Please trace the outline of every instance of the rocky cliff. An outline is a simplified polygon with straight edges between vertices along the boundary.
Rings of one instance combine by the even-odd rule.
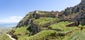
[[[73,18],[70,16],[68,17],[71,18],[74,20],[79,20],[79,21],[81,24],[85,24],[84,21],[85,23],[84,19],[85,21],[84,17],[85,19],[84,15],[85,17],[85,0],[81,0],[80,4],[79,4],[74,7],[72,7],[65,9],[64,14],[64,15],[68,16],[69,15],[71,15],[75,18]]]

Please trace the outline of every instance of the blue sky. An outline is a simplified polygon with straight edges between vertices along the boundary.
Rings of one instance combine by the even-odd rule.
[[[52,10],[59,11],[63,10],[68,7],[74,7],[72,6],[76,5],[80,3],[80,0],[0,0],[0,23],[12,23],[20,21],[28,12],[36,10],[42,10],[51,11]]]

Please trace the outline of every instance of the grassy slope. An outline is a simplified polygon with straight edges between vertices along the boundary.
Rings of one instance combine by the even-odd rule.
[[[50,39],[52,39],[47,37],[50,37],[54,36],[55,37],[54,35],[56,34],[56,31],[52,30],[44,30],[40,32],[33,36],[29,37],[29,40],[43,40]]]
[[[27,27],[22,27],[20,28],[16,28],[14,34],[16,35],[21,34],[22,35],[28,32],[27,29]]]
[[[85,29],[83,30],[77,30],[74,32],[66,36],[65,37],[63,40],[85,40]]]
[[[0,36],[0,40],[12,40],[5,34],[1,34]]]
[[[75,40],[76,39],[77,40],[77,39],[84,40],[85,39],[85,29],[81,31],[81,30],[74,30],[75,29],[79,27],[69,27],[69,28],[65,27],[66,24],[69,24],[69,22],[66,21],[66,22],[61,22],[57,24],[57,23],[53,24],[50,27],[52,27],[54,29],[55,28],[55,29],[58,29],[58,28],[60,29],[63,30],[62,32],[66,32],[71,30],[74,30],[73,32],[61,38],[60,38],[60,36],[57,36],[57,31],[54,30],[44,30],[32,36],[30,36],[26,34],[26,35],[24,34],[24,35],[18,36],[18,40],[46,40],[47,38],[48,40],[61,40],[62,39],[62,40]],[[21,28],[17,28],[15,33],[17,33],[18,32],[19,34],[25,33],[27,30],[26,31],[27,27],[21,27]],[[19,31],[19,32],[18,31]]]
[[[0,28],[0,40],[12,40],[6,35],[6,31],[7,32],[12,29],[8,28]]]
[[[64,23],[64,21],[62,22],[56,23],[49,26],[51,28],[56,30],[57,30],[57,29],[62,31],[60,32],[66,32],[76,29],[78,27],[66,27],[67,23],[68,24],[72,22],[65,21]]]
[[[54,18],[48,17],[41,17],[40,19],[36,19],[32,22],[34,22],[34,24],[41,26],[52,21],[57,20],[58,20],[58,18]]]

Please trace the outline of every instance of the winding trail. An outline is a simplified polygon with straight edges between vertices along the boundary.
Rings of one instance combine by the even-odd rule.
[[[11,35],[7,34],[6,35],[12,40],[17,40],[13,38],[12,39]]]

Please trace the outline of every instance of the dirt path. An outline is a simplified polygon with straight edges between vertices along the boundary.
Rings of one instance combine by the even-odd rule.
[[[12,40],[17,40],[13,38],[12,39],[11,35],[7,34],[6,35]]]

